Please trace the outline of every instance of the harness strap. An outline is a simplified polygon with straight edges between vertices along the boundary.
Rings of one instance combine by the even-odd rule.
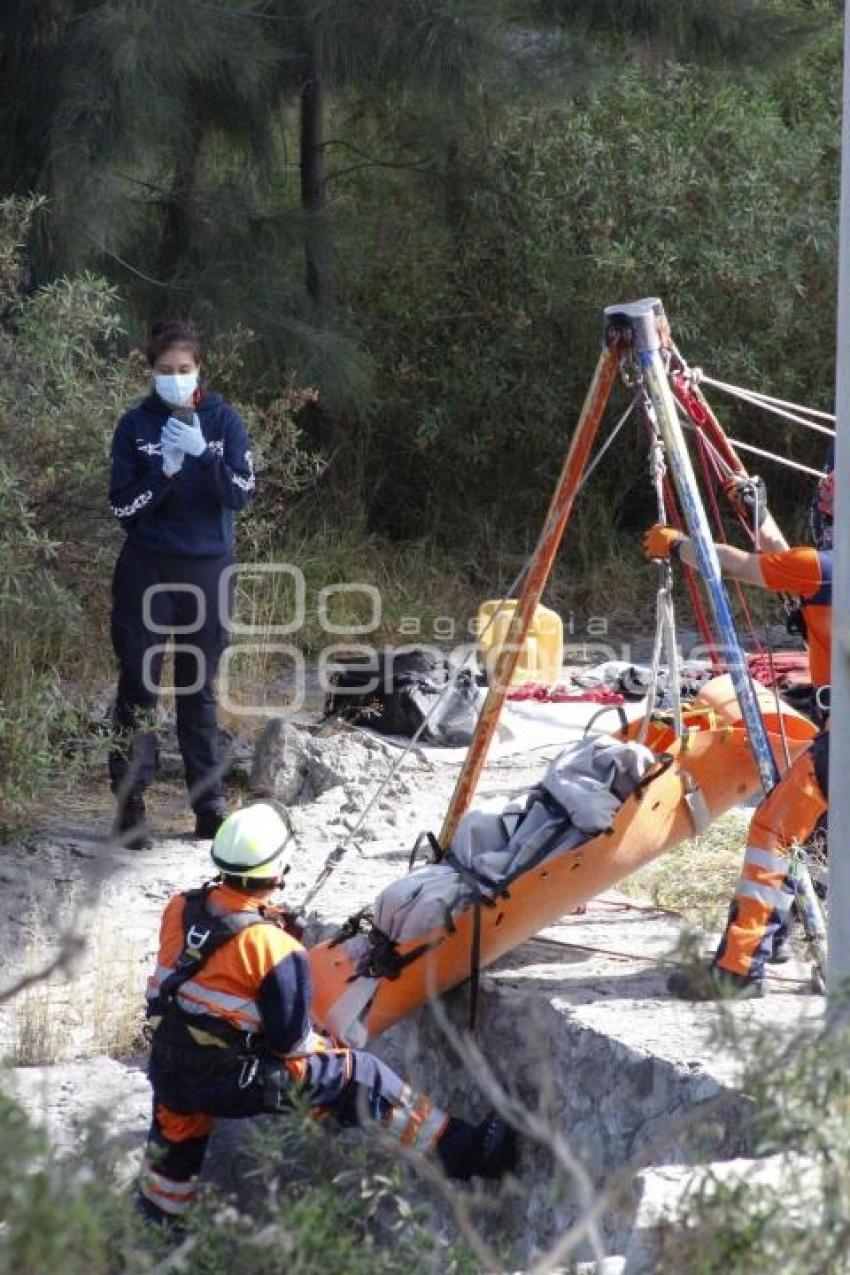
[[[379,979],[384,978],[392,981],[398,978],[406,967],[443,942],[441,938],[424,942],[407,952],[402,954],[396,941],[373,925],[368,935],[368,949],[358,964],[356,970],[347,980],[352,983],[359,978]]]
[[[207,885],[199,889],[186,892],[183,916],[184,946],[174,969],[163,981],[154,1002],[159,1001],[163,1007],[182,1011],[176,999],[183,984],[200,972],[215,953],[229,941],[254,925],[261,924],[282,928],[282,923],[259,908],[221,915],[210,912],[207,898],[212,887]]]
[[[430,849],[432,858],[427,862],[435,864],[441,860],[442,850],[436,837],[432,832],[426,830],[420,833],[415,842],[410,854],[408,864],[408,871],[412,871],[423,845],[427,845]]]
[[[712,820],[711,813],[704,794],[689,772],[683,769],[682,774],[685,787],[683,798],[687,807],[693,826],[695,834],[699,835],[706,831]]]
[[[379,984],[379,979],[361,976],[350,982],[346,989],[339,997],[325,1016],[325,1028],[334,1036],[353,1048],[364,1048],[368,1039],[368,1032],[363,1022],[363,1016],[374,996]]]
[[[469,1010],[469,1029],[471,1034],[475,1034],[477,1023],[480,985],[481,925],[481,898],[480,893],[473,901],[473,917],[470,956],[470,987]]]

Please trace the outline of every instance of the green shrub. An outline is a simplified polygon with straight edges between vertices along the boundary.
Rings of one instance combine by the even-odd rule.
[[[190,1269],[202,1275],[319,1275],[340,1271],[363,1275],[419,1270],[425,1275],[471,1275],[476,1268],[467,1249],[418,1202],[418,1182],[378,1147],[361,1137],[336,1138],[297,1111],[257,1134],[240,1165],[241,1184],[250,1200],[250,1214],[208,1186],[188,1217],[186,1235],[177,1241],[142,1225],[132,1211],[133,1183],[127,1181],[128,1165],[97,1123],[84,1131],[73,1154],[59,1159],[17,1106],[0,1092],[0,1275],[130,1275],[157,1270],[168,1249],[175,1250],[173,1270]]]
[[[384,188],[372,240],[365,239],[347,284],[368,345],[378,360],[374,405],[355,434],[372,525],[411,538],[429,533],[487,564],[501,546],[525,544],[539,525],[601,347],[602,306],[650,294],[664,299],[676,340],[689,360],[717,376],[832,410],[841,31],[833,25],[779,69],[733,77],[722,70],[657,64],[623,48],[609,74],[586,91],[504,101],[458,139],[439,176],[388,202]],[[644,429],[630,426],[594,476],[577,509],[561,568],[575,590],[609,557],[612,541],[632,534],[653,511],[644,462]],[[710,394],[730,432],[819,466],[824,441]],[[766,464],[773,502],[784,515],[802,527],[799,481]],[[364,176],[350,197],[351,209],[371,209],[369,180]]]
[[[817,1029],[795,1028],[783,1033],[775,1028],[755,1030],[750,1019],[742,1019],[740,1027],[731,1014],[721,1021],[723,1043],[744,1061],[743,1087],[754,1099],[756,1111],[753,1135],[754,1154],[776,1156],[779,1171],[773,1184],[760,1180],[722,1181],[708,1176],[685,1203],[683,1214],[664,1229],[659,1271],[671,1275],[686,1270],[695,1275],[759,1275],[766,1271],[782,1271],[784,1275],[830,1275],[850,1269],[850,1088],[846,1063],[850,1032],[845,1028],[823,1035]]]

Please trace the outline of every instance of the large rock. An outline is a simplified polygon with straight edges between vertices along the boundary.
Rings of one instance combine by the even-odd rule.
[[[256,795],[274,797],[287,806],[311,803],[331,789],[343,787],[350,796],[352,809],[356,808],[360,790],[370,789],[392,768],[393,750],[372,736],[347,730],[327,735],[313,734],[294,726],[284,719],[276,718],[267,723],[256,745],[250,785]],[[402,790],[396,781],[392,790],[395,794]]]
[[[676,1165],[649,1168],[639,1174],[635,1181],[637,1205],[632,1228],[625,1251],[625,1275],[655,1275],[659,1270],[673,1270],[674,1253],[665,1259],[665,1238],[679,1229],[697,1200],[708,1200],[721,1189],[745,1189],[763,1201],[767,1192],[782,1202],[784,1223],[806,1229],[816,1225],[824,1206],[821,1176],[815,1163],[799,1155],[776,1154],[758,1159],[738,1158],[695,1167]]]
[[[625,1166],[675,1166],[692,1178],[697,1165],[734,1159],[752,1152],[751,1102],[740,1090],[740,1058],[717,1038],[717,1007],[679,1003],[666,995],[666,967],[645,957],[673,949],[679,929],[675,919],[641,910],[616,911],[616,899],[609,896],[609,907],[591,904],[586,915],[569,918],[514,951],[483,972],[476,1038],[485,1059],[507,1089],[531,1110],[543,1109],[549,1128],[564,1138],[596,1190],[604,1190]],[[469,1019],[469,991],[462,987],[443,998],[449,1033],[429,1009],[421,1010],[376,1039],[371,1047],[453,1111],[479,1118],[491,1106],[475,1066],[464,1065],[458,1054]],[[581,1215],[581,1202],[575,1182],[555,1172],[551,1152],[525,1138],[520,1174],[529,1196],[504,1200],[499,1225],[522,1259],[547,1246]],[[726,1012],[755,1031],[769,1023],[777,1031],[818,1030],[822,1016],[822,1000],[773,992],[762,1001],[727,1007]],[[627,1189],[601,1220],[601,1233],[609,1254],[623,1254],[635,1224],[636,1202]],[[594,1255],[586,1243],[571,1258],[592,1259]]]
[[[137,1171],[140,1150],[144,1142],[151,1116],[151,1089],[140,1063],[125,1063],[101,1056],[80,1061],[43,1066],[11,1069],[3,1075],[4,1088],[18,1101],[36,1125],[44,1129],[57,1156],[68,1155],[78,1144],[88,1125],[97,1125],[113,1149],[118,1151],[117,1160],[127,1178]]]

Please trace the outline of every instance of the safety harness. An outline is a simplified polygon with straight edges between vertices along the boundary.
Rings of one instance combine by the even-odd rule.
[[[147,1035],[151,1042],[153,1060],[167,1066],[190,1067],[193,1071],[211,1074],[227,1069],[235,1061],[257,1054],[262,1048],[262,1038],[253,1033],[240,1030],[214,1014],[187,1011],[179,1004],[178,995],[183,984],[197,976],[216,952],[244,931],[258,924],[288,930],[285,917],[268,913],[261,907],[220,915],[211,911],[207,900],[213,884],[208,883],[201,888],[184,892],[183,931],[183,949],[172,971],[163,981],[156,995],[149,1001],[147,1013]]]

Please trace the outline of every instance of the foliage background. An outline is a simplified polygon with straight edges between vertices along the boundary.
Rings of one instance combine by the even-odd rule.
[[[598,352],[602,306],[639,295],[660,294],[686,357],[718,375],[829,409],[832,403],[842,5],[833,0],[305,0],[7,0],[0,8],[0,649],[0,823],[20,815],[56,774],[73,779],[104,751],[106,727],[91,692],[109,676],[109,579],[120,536],[105,507],[108,447],[117,416],[145,387],[139,348],[152,318],[181,314],[198,322],[208,342],[207,374],[248,416],[261,466],[261,497],[242,526],[243,554],[304,564],[312,587],[361,578],[381,584],[389,634],[402,613],[460,614],[506,586],[533,541]],[[766,1123],[774,1142],[823,1153],[828,1224],[817,1237],[784,1221],[783,1198],[714,1197],[672,1241],[669,1270],[764,1269],[765,1259],[807,1272],[813,1242],[831,1270],[847,1262],[846,1053],[773,1058],[766,1042],[755,1049],[759,1075],[785,1076]],[[80,1165],[58,1166],[15,1108],[0,1097],[0,1146],[19,1171],[0,1176],[0,1270],[151,1270],[155,1257],[138,1232],[102,1147],[83,1147]],[[262,1231],[212,1203],[193,1225],[207,1238],[208,1269],[393,1269],[398,1239],[376,1248],[367,1200],[378,1196],[405,1235],[407,1265],[470,1270],[468,1253],[436,1251],[390,1178],[363,1166],[360,1194],[313,1181],[285,1212],[264,1203]],[[623,440],[586,490],[552,589],[561,608],[618,608],[634,629],[642,590],[636,534],[652,513],[636,433]],[[823,447],[742,409],[722,410],[730,431],[818,466]],[[771,502],[792,536],[801,532],[808,491],[770,471]],[[252,598],[261,613],[280,599]]]
[[[192,317],[208,339],[207,374],[247,415],[261,463],[261,496],[242,528],[242,554],[304,562],[312,585],[363,578],[382,587],[388,637],[411,611],[468,619],[480,599],[505,590],[532,545],[597,356],[602,306],[637,295],[662,295],[685,356],[715,374],[829,409],[833,382],[841,6],[834,0],[748,0],[594,3],[577,0],[228,0],[150,0],[14,0],[0,12],[0,68],[7,90],[0,105],[0,472],[3,791],[14,805],[57,766],[102,742],[103,724],[74,692],[110,675],[107,625],[110,570],[120,539],[104,505],[109,440],[120,410],[145,388],[140,350],[149,320],[167,313]],[[637,428],[620,441],[584,491],[549,596],[563,612],[602,613],[633,628],[651,592],[636,545],[652,507]],[[819,466],[821,441],[718,402],[730,432]],[[778,469],[767,471],[772,503],[792,537],[803,533],[808,492]],[[248,605],[265,615],[282,599],[257,596]]]
[[[12,89],[0,113],[9,145],[0,170],[0,193],[47,195],[27,244],[28,286],[91,270],[120,288],[125,319],[120,353],[143,340],[146,321],[164,313],[190,314],[209,337],[241,327],[255,334],[243,349],[241,397],[267,402],[291,376],[320,393],[303,414],[306,431],[334,453],[320,506],[397,540],[433,537],[489,570],[497,552],[532,536],[595,361],[602,306],[637,295],[662,295],[686,356],[723,376],[828,407],[832,396],[841,7],[833,0],[724,0],[721,4],[582,3],[577,0],[436,0],[205,3],[53,0],[43,6],[11,4],[0,28],[0,55]],[[621,452],[593,483],[606,526],[579,554],[584,571],[609,547],[611,530],[634,532],[644,512],[636,474]],[[749,418],[744,431],[783,450],[793,441],[773,425]],[[785,514],[799,507],[794,486],[772,473],[774,497]],[[35,101],[34,75],[54,66],[52,94]],[[818,445],[794,438],[794,451],[820,461]],[[318,115],[305,93],[321,90]]]

